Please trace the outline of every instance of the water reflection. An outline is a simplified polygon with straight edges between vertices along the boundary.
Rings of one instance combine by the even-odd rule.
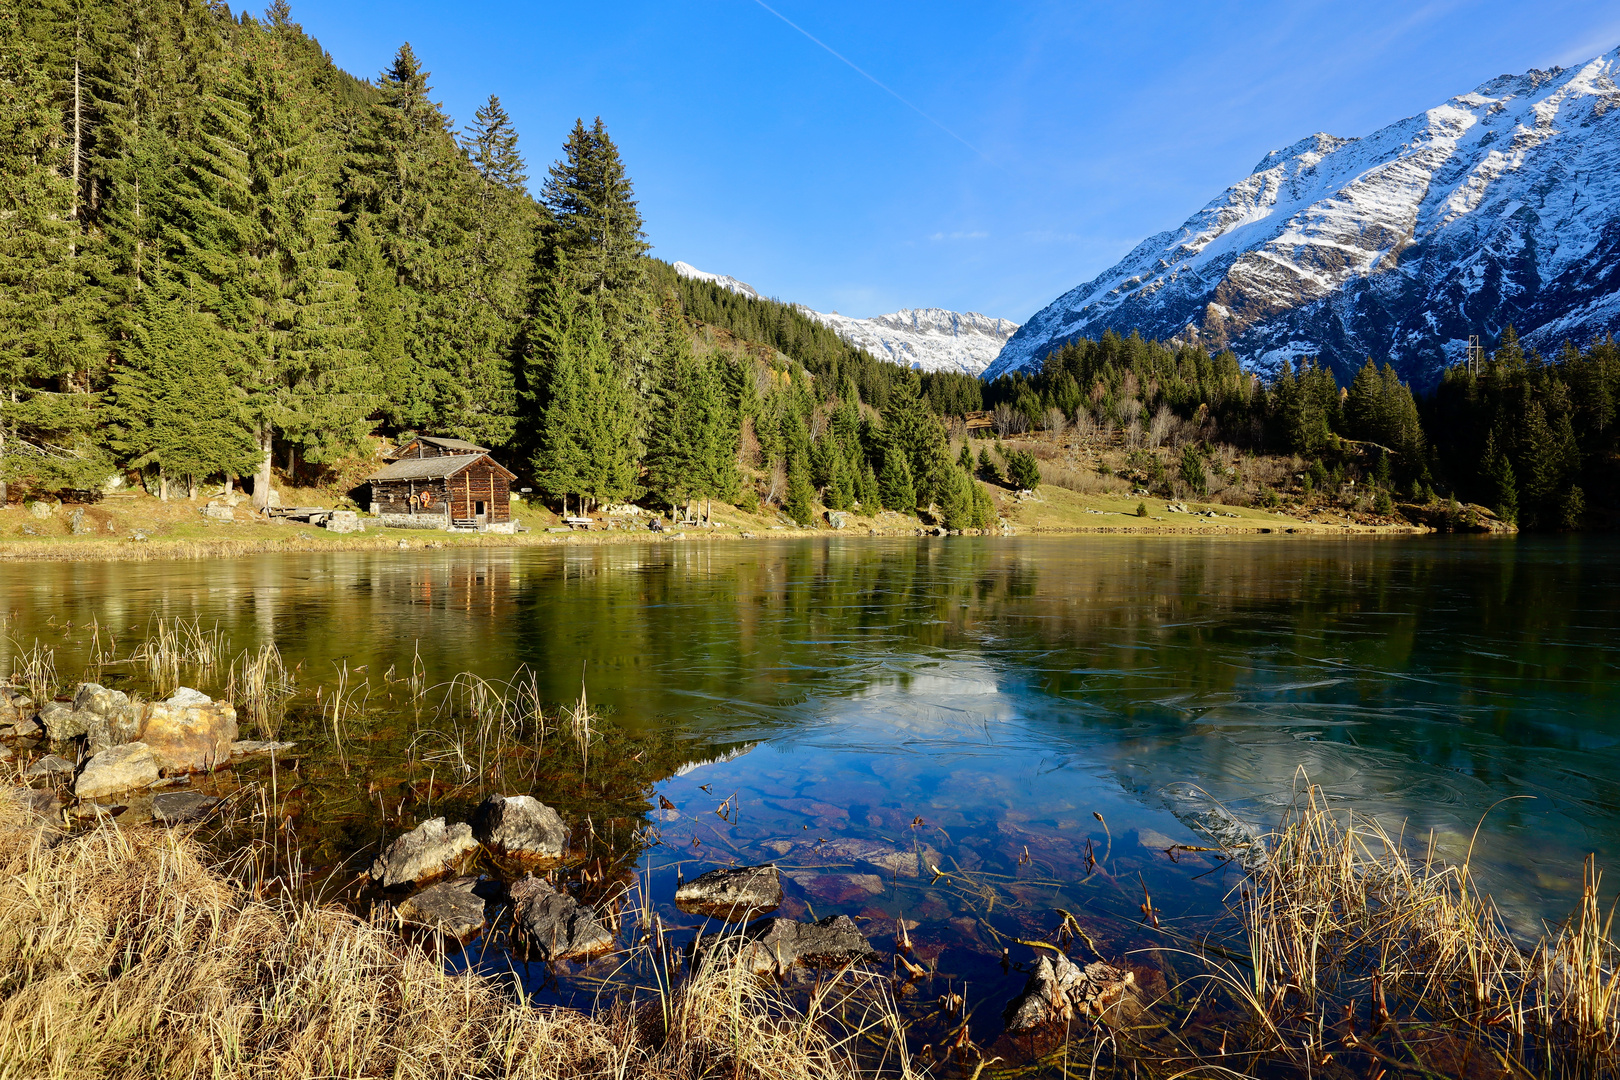
[[[1583,851],[1620,855],[1620,761],[1613,718],[1620,636],[1620,572],[1612,539],[1360,540],[1085,537],[1077,539],[839,540],[281,556],[208,563],[6,565],[0,568],[11,640],[59,644],[58,670],[76,671],[79,630],[93,618],[131,648],[152,619],[179,616],[220,623],[240,650],[270,639],[311,678],[341,665],[407,672],[418,658],[435,682],[465,669],[498,679],[527,664],[550,701],[573,700],[583,682],[618,725],[663,734],[704,759],[718,743],[760,742],[755,751],[668,782],[670,792],[705,774],[721,776],[773,815],[794,800],[845,807],[847,821],[881,832],[912,803],[977,832],[986,848],[1020,814],[1058,836],[1104,804],[1142,830],[1182,837],[1161,796],[1168,784],[1193,781],[1256,819],[1274,815],[1303,768],[1335,796],[1401,821],[1459,854],[1488,809],[1476,858],[1520,917],[1561,916]]]

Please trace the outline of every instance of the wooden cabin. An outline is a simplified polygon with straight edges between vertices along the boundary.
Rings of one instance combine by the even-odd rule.
[[[510,528],[510,485],[516,476],[494,460],[485,449],[458,440],[419,437],[406,444],[390,463],[366,478],[370,488],[370,509],[388,525],[436,528]]]

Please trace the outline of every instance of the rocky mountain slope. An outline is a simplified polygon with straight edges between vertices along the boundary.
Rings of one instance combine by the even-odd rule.
[[[1505,76],[1358,140],[1317,134],[1266,156],[1252,172],[1177,228],[1146,239],[1114,267],[1039,311],[1008,343],[984,377],[1038,367],[1047,351],[1066,340],[1114,331],[1233,349],[1251,368],[1269,374],[1287,359],[1320,355],[1345,378],[1368,356],[1390,361],[1417,386],[1433,385],[1446,365],[1462,358],[1470,334],[1480,334],[1489,347],[1508,323],[1544,352],[1620,329],[1620,49],[1576,67]]]
[[[949,370],[978,375],[995,359],[1019,326],[1014,323],[976,313],[959,313],[937,308],[907,309],[866,319],[817,312],[803,305],[795,305],[808,316],[832,328],[842,339],[879,357],[927,371]],[[729,276],[704,272],[684,262],[675,262],[674,269],[685,277],[713,282],[732,291],[758,299],[761,295],[747,284]]]

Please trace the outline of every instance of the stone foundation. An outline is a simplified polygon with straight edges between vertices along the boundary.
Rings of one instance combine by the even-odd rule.
[[[381,514],[375,519],[380,526],[394,528],[447,530],[450,522],[443,515],[431,514],[415,515],[403,514]]]

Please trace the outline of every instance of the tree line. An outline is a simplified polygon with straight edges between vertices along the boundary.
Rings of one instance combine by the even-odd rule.
[[[1222,441],[1257,453],[1300,454],[1322,475],[1351,463],[1391,498],[1421,502],[1447,497],[1488,506],[1505,519],[1535,529],[1579,528],[1613,520],[1593,512],[1620,497],[1620,437],[1615,428],[1615,402],[1620,396],[1620,353],[1612,339],[1601,339],[1580,350],[1569,343],[1552,359],[1523,350],[1511,326],[1483,363],[1450,366],[1431,394],[1415,395],[1390,366],[1367,361],[1347,387],[1341,387],[1330,369],[1308,357],[1284,363],[1270,381],[1245,371],[1234,354],[1105,333],[1100,340],[1076,339],[1048,353],[1039,372],[1007,374],[984,388],[984,399],[1003,425],[1026,431],[1059,422],[1115,425],[1127,434],[1147,431],[1172,416],[1204,445]]]
[[[533,195],[515,127],[495,96],[459,131],[433,98],[428,74],[408,43],[372,81],[346,75],[294,21],[284,0],[253,18],[201,0],[0,0],[0,299],[0,481],[14,493],[96,491],[112,473],[134,472],[166,498],[171,487],[242,477],[264,503],[276,468],[317,470],[369,449],[372,436],[441,432],[494,448],[546,494],[576,508],[650,497],[689,507],[694,499],[769,500],[806,523],[816,509],[937,507],[957,525],[988,524],[988,500],[949,456],[939,411],[977,400],[977,387],[879,362],[787,305],[719,296],[650,257],[631,178],[602,121],[578,122]],[[759,349],[694,349],[705,324],[732,331]]]

